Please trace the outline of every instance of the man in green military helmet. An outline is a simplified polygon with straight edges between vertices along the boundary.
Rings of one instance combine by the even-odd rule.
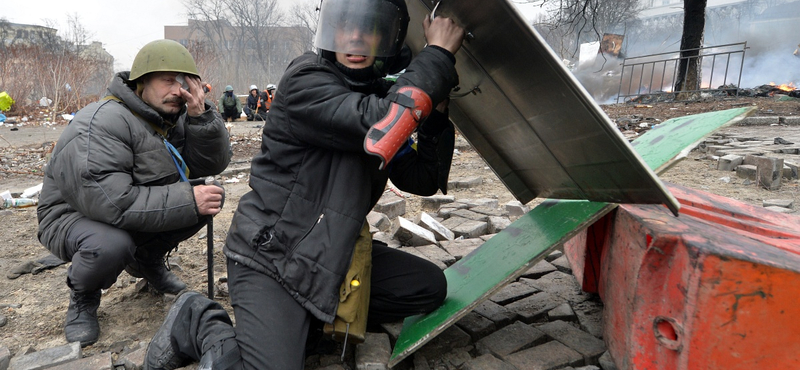
[[[104,97],[80,110],[61,135],[45,170],[45,176],[37,212],[39,224],[38,238],[44,246],[61,259],[70,262],[66,282],[71,291],[65,326],[66,340],[86,346],[96,342],[100,334],[97,312],[102,290],[110,288],[123,270],[145,279],[158,292],[176,294],[187,286],[165,266],[164,257],[180,243],[193,235],[221,210],[224,192],[220,186],[199,184],[188,179],[217,175],[227,167],[231,156],[228,131],[212,102],[207,101],[194,59],[185,47],[173,40],[158,40],[147,44],[136,55],[130,72],[121,72],[115,75]]]

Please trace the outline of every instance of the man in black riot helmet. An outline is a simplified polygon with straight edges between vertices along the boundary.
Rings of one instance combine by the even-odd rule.
[[[292,61],[279,83],[281,93],[275,96],[262,133],[262,151],[252,159],[250,191],[241,198],[225,243],[231,302],[237,322],[235,329],[222,306],[194,291],[180,295],[148,347],[144,369],[174,369],[199,360],[201,369],[303,369],[308,334],[323,323],[334,323],[347,301],[346,292],[356,292],[360,283],[370,284],[367,319],[370,325],[398,321],[408,316],[432,312],[445,300],[447,283],[441,270],[432,263],[372,239],[364,219],[382,195],[389,178],[400,190],[426,196],[445,191],[453,149],[454,129],[447,116],[448,93],[458,82],[454,59],[465,32],[449,18],[424,19],[423,27],[428,45],[412,59],[403,45],[410,17],[403,0],[323,0],[315,42],[317,53],[307,53]],[[362,275],[352,273],[357,261],[367,267]],[[382,77],[406,69],[393,83]],[[410,136],[416,130],[416,143]]]

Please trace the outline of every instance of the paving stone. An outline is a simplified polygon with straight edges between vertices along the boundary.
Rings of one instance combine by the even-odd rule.
[[[707,145],[706,148],[706,153],[710,154],[711,155],[718,155],[720,156],[725,155],[721,153],[726,153],[727,148],[728,149],[733,149],[733,147],[728,145]]]
[[[430,359],[441,358],[446,353],[458,348],[469,346],[471,342],[471,337],[459,327],[455,325],[449,327],[429,342],[420,348],[418,352]]]
[[[112,362],[111,352],[104,352],[92,356],[65,363],[52,367],[47,367],[47,369],[54,370],[85,370],[89,369],[94,370],[115,370]]]
[[[507,305],[507,304],[527,297],[539,291],[538,289],[528,284],[521,282],[513,282],[504,287],[496,293],[492,295],[489,299],[494,302],[501,305]]]
[[[793,200],[791,199],[769,199],[763,201],[763,207],[777,206],[778,207],[789,208],[789,209],[793,208]]]
[[[602,370],[619,370],[614,362],[612,357],[609,351],[607,351],[602,354],[598,360],[598,362]]]
[[[451,217],[456,216],[475,221],[488,221],[489,216],[484,214],[478,213],[468,209],[459,209],[450,213]]]
[[[571,307],[569,303],[564,303],[547,312],[548,319],[551,321],[559,320],[568,321],[577,321],[577,316]]]
[[[757,170],[756,165],[740,165],[736,167],[736,175],[741,178],[748,179],[752,181],[756,180]]]
[[[404,245],[414,246],[418,246],[430,244],[436,244],[436,238],[432,232],[402,217],[397,217],[398,227],[393,236]]]
[[[342,365],[338,363],[334,364],[318,368],[315,370],[349,370]]]
[[[447,228],[452,231],[454,229],[464,223],[471,220],[461,217],[456,216],[451,216],[440,223]]]
[[[791,180],[796,178],[796,167],[795,169],[791,168],[793,167],[787,166],[785,162],[782,171],[782,176],[784,179]]]
[[[603,338],[602,319],[603,304],[597,300],[591,299],[593,300],[588,300],[578,303],[572,304],[572,308],[578,318],[581,330],[585,331],[598,338]]]
[[[9,366],[11,357],[10,349],[9,351],[8,347],[3,346],[0,346],[0,370],[7,370]]]
[[[507,211],[510,217],[519,217],[529,212],[530,208],[520,202],[516,200],[508,201],[504,206],[505,210]]]
[[[495,207],[489,206],[480,206],[469,208],[469,210],[476,213],[485,215],[491,217],[493,216],[498,217],[507,217],[509,213],[502,209]],[[498,201],[494,200],[495,204]]]
[[[567,274],[572,274],[572,269],[568,259],[565,254],[564,256],[559,257],[552,261],[550,263],[558,269],[558,270]]]
[[[416,256],[429,261],[437,265],[441,270],[445,270],[448,266],[447,264],[442,261],[430,258],[419,250],[417,249],[420,247],[401,247],[400,250]]]
[[[447,266],[449,266],[456,262],[456,258],[443,249],[435,245],[430,245],[421,246],[414,248],[423,255],[427,259],[433,261],[438,261],[442,263]]]
[[[521,275],[521,277],[533,279],[537,279],[543,276],[552,272],[557,271],[557,268],[550,263],[543,259],[541,260]]]
[[[538,279],[533,279],[521,278],[520,281],[530,285],[542,291],[548,292],[558,296],[571,303],[581,302],[592,297],[590,294],[583,292],[580,285],[573,275],[566,274],[560,271],[556,271],[543,276]]]
[[[138,348],[131,350],[133,351],[124,352],[119,355],[118,359],[114,365],[117,366],[122,366],[126,370],[136,370],[140,369],[143,365],[146,353],[147,344],[141,343]]]
[[[498,200],[495,198],[480,198],[476,199],[463,199],[459,201],[468,204],[470,209],[477,207],[483,207],[498,208]]]
[[[476,341],[490,334],[496,330],[494,322],[475,312],[470,312],[456,322],[456,325],[460,327],[465,332],[470,335],[472,341]]]
[[[717,165],[717,170],[722,171],[734,171],[737,166],[743,163],[744,157],[737,155],[727,155],[719,158]]]
[[[405,214],[406,210],[406,200],[392,193],[385,193],[379,200],[377,204],[373,207],[373,211],[382,213],[388,216],[390,219],[394,219]]]
[[[790,161],[784,160],[784,166],[785,166],[789,168],[791,173],[791,177],[789,177],[790,181],[792,179],[796,179],[799,177],[798,168],[798,164],[792,161]]]
[[[442,360],[448,365],[448,368],[452,368],[457,369],[462,367],[464,363],[469,361],[473,358],[468,351],[472,349],[471,345],[467,347],[455,349],[447,353],[442,356]]]
[[[537,328],[546,334],[551,338],[558,341],[579,353],[584,357],[585,364],[590,365],[597,364],[599,358],[607,349],[605,343],[601,340],[575,327],[564,321],[558,320],[538,326]]]
[[[355,349],[356,370],[383,370],[388,369],[388,364],[392,351],[388,335],[384,333],[373,333],[367,332],[363,343],[357,345]]]
[[[379,230],[383,232],[387,232],[391,230],[392,224],[390,218],[385,214],[378,212],[370,211],[367,216],[367,220],[369,224],[375,227]]]
[[[448,182],[448,189],[465,189],[472,188],[480,186],[483,182],[483,178],[476,176],[466,177],[462,178],[454,179]]]
[[[477,238],[473,238],[469,239],[464,239],[448,241],[442,241],[441,245],[443,249],[457,260],[459,260],[476,249],[484,243],[484,240]]]
[[[781,183],[783,164],[783,159],[781,158],[763,157],[753,156],[753,158],[756,162],[757,172],[757,181],[759,185],[769,190],[775,190],[780,189]]]
[[[795,211],[792,209],[782,207],[774,206],[768,206],[770,207],[765,207],[765,209],[776,212],[781,213],[792,213]]]
[[[421,355],[418,353],[414,353],[413,358],[413,369],[416,370],[431,370],[431,366],[429,365],[428,360],[425,356]]]
[[[403,320],[395,322],[381,324],[381,328],[388,334],[392,343],[395,343],[399,336],[402,330],[403,326]]]
[[[464,364],[462,370],[518,370],[518,369],[506,363],[501,360],[490,354],[485,354],[473,359],[470,361]]]
[[[503,358],[508,355],[543,343],[547,341],[547,336],[541,331],[536,328],[518,321],[512,324],[502,328],[476,342],[476,349],[479,354],[491,354]]]
[[[439,241],[448,240],[452,240],[455,238],[453,232],[451,231],[440,222],[435,219],[430,215],[424,212],[419,215],[419,220],[417,223],[423,228],[430,231],[434,236],[435,240]]]
[[[479,238],[485,242],[489,240],[496,235],[496,233],[493,233],[489,234],[481,235]]]
[[[76,342],[72,342],[65,345],[49,348],[12,358],[10,362],[10,369],[17,370],[36,370],[45,368],[80,359],[82,354],[80,343]]]
[[[497,304],[491,301],[487,300],[478,305],[473,311],[495,323],[496,327],[500,328],[510,324],[518,319],[519,315],[503,306]]]
[[[551,262],[555,260],[563,255],[563,250],[559,249],[557,249],[548,254],[545,258],[546,261]]]
[[[420,199],[421,207],[427,210],[437,210],[446,204],[452,203],[455,201],[455,197],[451,195],[444,195],[438,194],[433,196],[423,197]]]
[[[449,228],[453,232],[456,237],[472,238],[476,238],[487,233],[488,231],[488,223],[479,221],[468,220],[460,224],[454,228]]]
[[[492,233],[497,233],[507,228],[511,224],[511,220],[505,217],[490,216],[488,222],[488,228],[487,232]]]
[[[583,365],[583,358],[580,353],[573,350],[557,341],[551,341],[544,344],[509,355],[505,358],[507,362],[519,369],[532,370],[554,370],[569,366],[579,366]]]
[[[504,306],[509,310],[520,315],[522,321],[528,324],[546,319],[547,312],[566,301],[556,295],[545,292],[540,292],[531,296]]]

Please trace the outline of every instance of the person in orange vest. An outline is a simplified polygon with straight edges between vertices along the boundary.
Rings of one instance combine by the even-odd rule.
[[[268,84],[266,89],[260,94],[260,97],[262,102],[261,106],[265,113],[269,111],[270,108],[275,95],[276,86],[273,84]]]

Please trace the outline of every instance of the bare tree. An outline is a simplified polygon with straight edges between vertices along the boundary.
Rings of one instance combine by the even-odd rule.
[[[201,37],[195,38],[205,40],[205,47],[219,53],[222,69],[216,72],[220,81],[235,86],[243,87],[254,83],[263,84],[270,80],[270,77],[281,72],[284,66],[276,66],[271,52],[274,47],[275,37],[271,32],[283,22],[284,15],[279,9],[277,0],[187,0],[184,4],[190,19],[189,24],[192,32],[197,32]]]
[[[293,4],[290,13],[290,22],[292,26],[302,27],[308,31],[308,34],[314,35],[317,29],[319,16],[319,10],[318,6],[319,2],[314,0],[308,0],[303,2]],[[313,41],[309,38],[303,38],[296,41],[301,45],[306,42],[308,45],[303,45],[303,49],[308,50],[313,50]]]
[[[574,57],[577,53],[581,43],[601,40],[604,33],[612,32],[618,29],[624,28],[626,24],[635,20],[640,8],[638,0],[542,0],[543,7],[549,11],[545,22],[539,24],[540,28],[546,27],[550,29],[551,35],[561,38],[560,49],[566,54],[560,54],[564,57]]]
[[[684,91],[699,90],[700,74],[699,51],[702,44],[705,22],[705,11],[708,0],[684,0],[684,18],[683,29],[680,48],[681,52],[680,62],[678,68],[678,74],[674,91],[679,92],[678,99],[690,99],[692,95]]]

